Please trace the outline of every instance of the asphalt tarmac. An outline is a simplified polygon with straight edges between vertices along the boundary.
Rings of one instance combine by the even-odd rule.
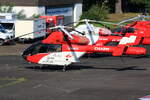
[[[16,54],[13,49],[14,54],[8,53],[4,53],[5,49],[10,47],[1,47],[1,52],[4,51],[0,55],[0,100],[138,100],[138,98],[148,95],[150,95],[150,58],[140,57],[112,57],[108,55],[99,55],[87,57],[83,57],[80,62],[82,63],[74,64],[68,67],[66,72],[62,72],[62,67],[54,66],[46,66],[42,67],[38,65],[34,64],[30,64],[25,61],[20,55],[21,50],[24,46],[20,45],[17,47]],[[15,50],[15,45],[14,48]],[[12,50],[7,50],[10,51]]]

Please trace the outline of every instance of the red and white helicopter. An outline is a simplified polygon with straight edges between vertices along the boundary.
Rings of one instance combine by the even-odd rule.
[[[113,56],[120,56],[124,54],[127,55],[146,55],[146,49],[141,47],[130,47],[122,45],[116,46],[111,46],[99,45],[100,43],[98,42],[100,39],[101,38],[99,34],[92,35],[94,34],[94,32],[92,28],[88,23],[87,26],[89,32],[84,36],[83,33],[75,29],[74,31],[70,32],[67,31],[64,26],[58,26],[51,29],[59,29],[55,32],[53,32],[45,39],[30,46],[26,49],[24,51],[22,54],[23,58],[29,62],[34,63],[45,65],[55,65],[64,66],[63,70],[66,70],[66,66],[70,65],[70,64],[79,62],[79,58],[83,56],[84,54],[92,52],[93,53],[99,52],[108,53],[112,53]],[[76,31],[77,33],[74,32]]]
[[[120,28],[113,30],[115,31],[110,31],[109,29],[105,28],[95,27],[88,23],[88,22],[103,23],[107,24],[118,25],[118,24],[107,22],[91,20],[85,20],[81,21],[81,22],[85,21],[86,25],[81,25],[82,26],[80,26],[75,29],[81,32],[81,31],[83,32],[84,30],[84,33],[88,33],[88,30],[87,32],[86,27],[87,29],[86,24],[87,26],[91,26],[91,31],[92,29],[93,33],[99,34],[101,37],[101,41],[97,41],[100,43],[103,45],[104,45],[109,42],[119,42],[119,45],[124,45],[129,46],[143,44],[149,45],[150,43],[150,21],[135,21],[133,24],[129,25],[129,24],[125,26],[124,25],[120,25],[120,23],[126,22],[124,21],[120,22],[119,24]],[[149,18],[149,16],[145,16],[144,18]],[[135,17],[138,18],[142,18],[140,17]],[[133,19],[135,19],[134,17]]]
[[[124,40],[131,38],[132,38],[131,41],[131,43],[125,42],[124,44],[132,45],[147,44],[149,45],[150,43],[150,21],[146,21],[145,18],[150,18],[150,16],[140,15],[140,16],[125,20],[118,23],[118,25],[125,23],[125,22],[134,21],[133,23],[129,24],[128,24],[125,26],[123,26],[117,29],[113,30],[114,35],[115,34],[118,34],[123,35]]]

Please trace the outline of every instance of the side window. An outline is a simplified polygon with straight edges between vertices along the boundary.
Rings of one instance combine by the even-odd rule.
[[[61,52],[62,50],[61,46],[62,48],[61,44],[50,44],[48,48],[48,51],[51,52]]]
[[[46,45],[41,45],[41,47],[39,49],[39,53],[47,53],[48,49],[48,46]]]
[[[39,46],[38,52],[41,53],[54,52],[61,52],[62,49],[61,46],[62,48],[61,44],[43,44]]]
[[[116,32],[120,33],[122,30],[122,28],[116,28],[112,30],[113,33]]]
[[[62,45],[60,44],[45,44],[38,43],[34,44],[23,52],[25,53],[23,54],[28,55],[29,54],[34,55],[39,53],[43,53],[54,52],[61,52],[62,50]]]
[[[57,44],[59,45],[55,45],[56,51],[57,52],[61,52],[62,51],[62,47],[61,44]]]
[[[63,19],[58,19],[57,21],[57,25],[63,25]]]
[[[46,27],[49,28],[50,27],[54,27],[55,25],[53,21],[52,21],[48,23],[46,23]]]
[[[128,28],[128,33],[134,33],[135,31],[135,29],[133,28]]]

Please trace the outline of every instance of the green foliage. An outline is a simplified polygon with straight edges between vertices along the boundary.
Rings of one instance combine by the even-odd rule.
[[[143,5],[143,9],[144,9],[148,12],[150,13],[150,0],[131,0],[132,3],[137,3],[135,4]]]
[[[0,13],[13,13],[13,7],[11,6],[0,6]]]
[[[39,18],[40,16],[40,14],[33,14],[32,17],[35,18]]]
[[[83,12],[82,17],[81,15],[81,19],[88,19],[99,20],[103,20],[107,18],[108,10],[107,5],[106,7],[105,2],[101,3],[103,4],[98,4],[92,5],[90,9],[87,11]]]
[[[150,14],[150,0],[122,0],[122,8],[123,12],[132,12],[141,13],[147,10]],[[97,4],[97,3],[102,4],[102,3],[107,1],[107,3],[106,3],[109,9],[110,14],[111,13],[114,13],[115,11],[116,1],[119,1],[117,0],[83,0],[83,11],[88,11],[91,6]]]
[[[145,4],[150,1],[148,0],[131,0],[131,2],[139,4]]]
[[[0,13],[15,13],[17,15],[15,16],[19,19],[25,19],[26,17],[25,13],[24,15],[24,10],[19,11],[21,12],[16,13],[13,11],[13,6],[9,5],[11,6],[0,6]]]
[[[19,11],[16,15],[18,20],[19,19],[25,19],[26,17],[25,13],[24,15],[24,10]]]

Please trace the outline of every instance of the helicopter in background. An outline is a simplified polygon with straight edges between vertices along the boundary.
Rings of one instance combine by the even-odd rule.
[[[140,21],[142,20],[138,21],[132,23],[134,24],[129,24],[125,26],[126,25],[119,25],[124,22],[126,21],[123,21],[119,23],[120,24],[115,23],[99,21],[91,20],[83,20],[79,22],[85,22],[85,24],[81,25],[80,25],[75,29],[81,32],[83,32],[87,34],[89,31],[87,30],[91,30],[93,33],[98,34],[101,36],[101,41],[98,41],[103,45],[104,45],[108,43],[109,42],[117,42],[122,45],[130,46],[143,44],[144,45],[149,45],[150,43],[150,21]],[[91,24],[90,23],[90,22],[94,23],[98,23],[103,24],[101,23],[115,25],[116,27],[116,25],[120,26],[120,27],[116,29],[110,30],[107,28],[96,27]],[[132,19],[138,18],[142,18],[140,17],[136,17]],[[148,15],[146,18],[149,18]],[[90,29],[87,28],[89,27]],[[145,18],[145,16],[143,17]]]
[[[124,26],[114,29],[111,31],[115,34],[119,34],[125,37],[134,36],[138,38],[141,38],[141,40],[140,40],[142,44],[150,44],[150,21],[146,20],[146,18],[150,18],[150,16],[140,15],[137,17],[132,18],[125,20],[124,20],[118,23],[118,25],[122,25],[122,24],[127,22],[128,24]],[[128,23],[130,22],[132,21],[132,23]]]

